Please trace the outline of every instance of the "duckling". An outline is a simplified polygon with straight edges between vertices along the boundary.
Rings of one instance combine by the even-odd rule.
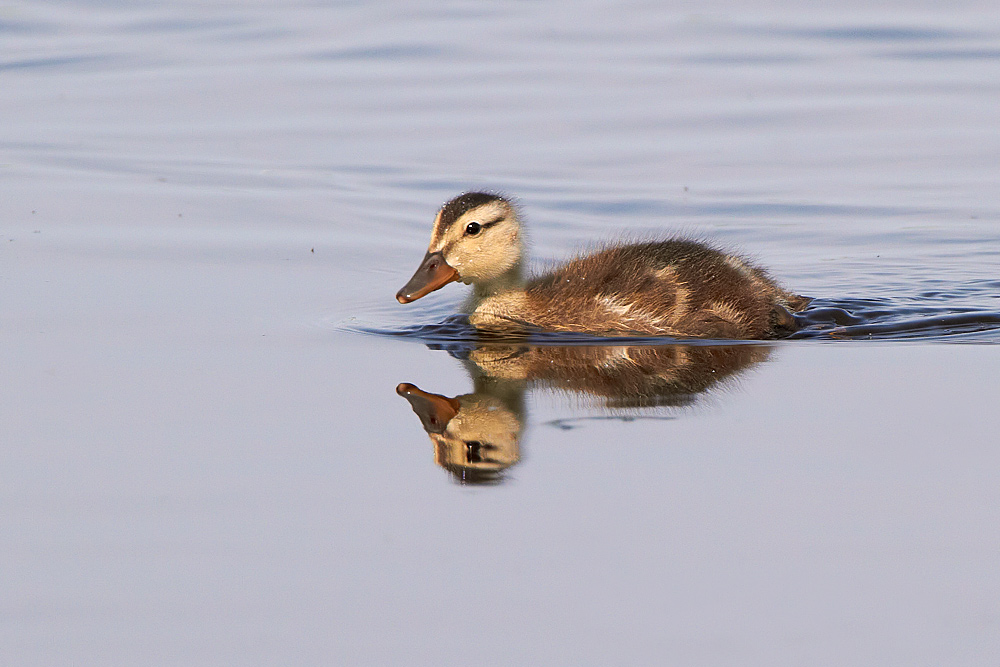
[[[456,280],[474,287],[469,323],[480,329],[538,328],[543,330],[608,335],[642,335],[739,339],[771,339],[792,333],[797,327],[792,313],[803,309],[811,300],[781,289],[761,268],[738,256],[728,254],[697,241],[682,238],[608,246],[591,255],[578,257],[549,273],[528,279],[523,274],[524,254],[520,215],[509,199],[486,192],[466,192],[446,203],[435,216],[429,249],[410,281],[395,296],[400,303],[409,303]]]

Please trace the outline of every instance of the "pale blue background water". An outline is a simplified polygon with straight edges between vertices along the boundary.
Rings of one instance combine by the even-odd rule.
[[[351,332],[437,321],[458,308],[463,289],[454,285],[405,309],[391,298],[422,256],[436,206],[462,189],[491,186],[517,195],[526,209],[535,256],[544,264],[608,236],[686,232],[752,253],[790,288],[826,299],[882,299],[889,309],[997,310],[1000,251],[1000,17],[993,3],[838,2],[818,8],[799,3],[170,3],[6,2],[0,6],[0,654],[5,664],[680,664],[995,665],[1000,655],[1000,466],[996,332],[907,342],[807,341],[779,344],[768,361],[666,420],[600,421],[563,431],[547,422],[602,414],[576,397],[542,391],[531,394],[522,460],[499,487],[463,488],[433,463],[431,444],[394,386],[403,381],[452,396],[472,389],[459,361],[420,344]]]

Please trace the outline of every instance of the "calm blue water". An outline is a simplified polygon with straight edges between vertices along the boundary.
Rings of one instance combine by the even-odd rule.
[[[0,9],[0,541],[0,662],[15,665],[498,664],[995,665],[1000,654],[1000,454],[996,405],[1000,390],[1000,16],[992,2],[870,4],[842,0],[818,9],[795,3],[391,3],[269,4],[13,2]],[[404,308],[392,298],[424,254],[436,208],[459,191],[481,187],[516,195],[524,210],[537,271],[602,241],[686,234],[749,254],[790,289],[816,298],[796,337],[768,345],[552,337],[483,341],[456,317],[468,288],[453,285]],[[452,417],[447,431],[434,426],[411,386]]]

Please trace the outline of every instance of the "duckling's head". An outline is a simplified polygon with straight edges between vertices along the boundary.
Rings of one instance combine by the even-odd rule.
[[[481,291],[487,293],[512,286],[519,280],[522,249],[520,224],[516,210],[510,201],[495,194],[479,192],[467,192],[446,203],[438,213],[435,219],[428,251],[412,278],[396,295],[398,301],[405,304],[420,298],[455,280],[474,285]]]

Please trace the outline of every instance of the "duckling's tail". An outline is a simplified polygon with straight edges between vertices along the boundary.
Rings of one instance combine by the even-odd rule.
[[[786,301],[789,309],[793,312],[798,312],[806,308],[813,299],[812,297],[807,297],[789,293],[786,298]]]

